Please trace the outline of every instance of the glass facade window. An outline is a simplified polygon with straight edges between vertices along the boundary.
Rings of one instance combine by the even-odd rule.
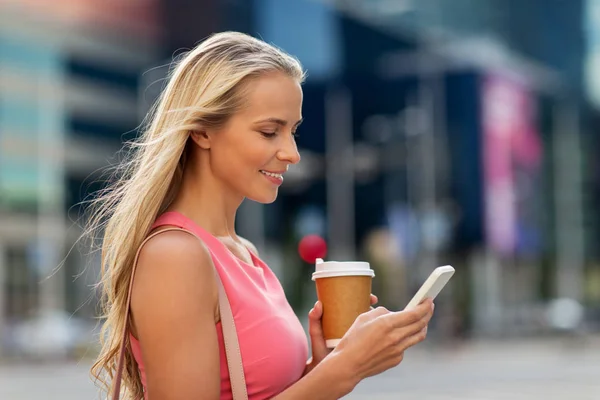
[[[256,0],[256,32],[259,37],[268,42],[272,43],[293,54],[300,59],[303,65],[308,71],[309,79],[328,79],[334,77],[339,73],[341,61],[340,46],[341,41],[337,24],[336,10],[329,5],[322,2],[307,0],[300,0],[291,2],[276,0]]]
[[[54,168],[56,159],[45,164],[46,160],[56,157],[55,146],[60,143],[63,134],[60,101],[55,95],[56,84],[60,81],[62,65],[60,55],[51,48],[28,42],[5,38],[0,41],[0,128],[0,204],[6,208],[32,211],[38,202],[42,185],[55,194],[60,191],[60,177],[52,175],[61,174]],[[42,158],[41,150],[48,151]]]

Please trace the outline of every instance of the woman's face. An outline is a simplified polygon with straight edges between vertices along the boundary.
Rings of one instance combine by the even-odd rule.
[[[302,117],[301,111],[303,96],[300,84],[295,80],[280,72],[273,72],[248,83],[248,93],[245,106],[229,120],[227,124],[216,132],[206,134],[211,145],[208,154],[213,175],[235,193],[261,203],[271,203],[276,199],[279,187],[290,164],[297,164],[300,159],[294,135]]]

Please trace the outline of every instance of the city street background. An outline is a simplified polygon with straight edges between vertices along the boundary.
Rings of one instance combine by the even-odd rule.
[[[122,159],[121,147],[141,133],[141,122],[162,89],[172,61],[212,33],[229,30],[245,32],[282,48],[299,59],[309,74],[303,86],[303,122],[296,142],[303,161],[290,169],[273,205],[244,202],[237,215],[237,233],[251,241],[278,277],[294,310],[303,322],[317,297],[311,275],[315,265],[300,258],[299,243],[320,243],[314,235],[326,240],[326,260],[367,260],[375,271],[373,289],[383,307],[400,310],[436,266],[453,265],[457,272],[438,298],[427,342],[409,351],[401,367],[361,383],[349,399],[496,400],[600,399],[600,85],[600,0],[0,0],[0,400],[95,398],[96,391],[87,372],[98,350],[100,254],[79,238],[89,215],[88,201],[105,187],[107,169]]]

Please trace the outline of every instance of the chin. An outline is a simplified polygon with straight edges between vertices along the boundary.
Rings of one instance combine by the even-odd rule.
[[[249,199],[258,203],[265,204],[270,204],[274,202],[277,199],[278,193],[277,191],[274,192],[269,194],[265,193],[258,194],[246,196]]]

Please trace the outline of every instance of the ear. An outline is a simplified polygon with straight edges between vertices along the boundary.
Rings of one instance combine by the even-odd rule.
[[[210,149],[211,145],[210,137],[208,133],[204,130],[200,130],[196,131],[192,131],[190,135],[191,138],[194,142],[197,145],[201,148],[205,150],[206,150]]]

